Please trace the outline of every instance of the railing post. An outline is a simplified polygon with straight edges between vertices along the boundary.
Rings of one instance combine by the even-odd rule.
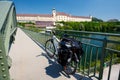
[[[100,67],[99,80],[101,80],[103,76],[104,63],[105,54],[106,50],[107,42],[106,35],[103,41],[103,45],[101,54]]]
[[[119,71],[119,75],[118,80],[120,80],[120,69]]]

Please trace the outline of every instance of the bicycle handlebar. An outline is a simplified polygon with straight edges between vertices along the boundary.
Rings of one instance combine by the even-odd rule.
[[[53,30],[52,29],[52,34],[55,35],[55,31]]]

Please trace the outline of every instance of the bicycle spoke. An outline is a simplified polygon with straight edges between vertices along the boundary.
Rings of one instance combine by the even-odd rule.
[[[68,64],[67,64],[65,72],[68,74],[74,74],[75,72],[77,67],[77,63],[74,61],[72,61]]]
[[[49,57],[53,57],[55,52],[55,48],[51,40],[48,40],[47,42],[46,40],[45,49]]]

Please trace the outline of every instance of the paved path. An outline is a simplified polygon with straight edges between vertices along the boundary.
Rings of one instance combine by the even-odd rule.
[[[16,35],[14,44],[12,44],[12,46],[10,50],[9,54],[12,59],[12,67],[10,69],[10,74],[12,79],[15,80],[78,80],[82,77],[79,74],[71,75],[70,78],[64,75],[61,71],[61,66],[53,61],[52,61],[46,57],[46,55],[45,51],[36,44],[35,43],[35,42],[30,39],[22,30],[18,28],[17,30],[17,34]]]
[[[26,35],[22,30],[18,28],[17,30],[17,34],[16,35],[14,44],[12,44],[12,46],[10,50],[9,54],[12,59],[12,67],[10,69],[10,74],[12,79],[15,80],[91,80],[87,78],[83,78],[80,74],[76,73],[75,75],[71,75],[70,78],[68,76],[64,75],[65,74],[61,72],[61,66],[54,61],[51,60],[46,57],[46,55],[45,51]],[[118,79],[118,75],[120,68],[120,64],[118,65],[114,65],[112,68],[111,75],[111,79],[109,80],[116,80]],[[103,80],[107,80],[108,69],[110,68],[106,68],[104,69]],[[97,80],[95,79],[93,78],[93,80]]]
[[[120,69],[120,64],[115,64],[117,65],[112,65],[111,71],[111,75],[110,80],[118,80],[119,74],[118,76]],[[103,76],[103,80],[107,80],[108,78],[109,77],[105,75],[108,75],[109,71],[108,73],[109,70],[109,67],[108,67],[104,69]]]

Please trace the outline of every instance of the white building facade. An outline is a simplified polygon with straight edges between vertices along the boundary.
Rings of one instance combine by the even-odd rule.
[[[63,12],[56,12],[56,11],[54,8],[52,11],[52,14],[17,14],[17,21],[20,22],[33,22],[40,21],[48,23],[47,22],[47,21],[52,22],[53,22],[53,25],[55,25],[55,22],[63,21],[68,22],[70,21],[75,22],[83,22],[87,21],[88,22],[92,21],[92,17],[91,16],[87,17],[83,16],[73,16],[69,14],[67,14]]]

